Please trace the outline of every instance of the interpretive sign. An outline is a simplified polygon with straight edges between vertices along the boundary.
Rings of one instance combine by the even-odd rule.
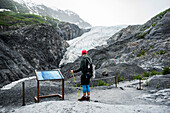
[[[59,69],[55,69],[57,70],[43,71],[36,71],[35,69],[35,73],[37,81],[37,97],[33,98],[37,101],[35,102],[39,102],[39,98],[53,97],[58,96],[62,99],[64,99],[64,78],[62,74]],[[62,80],[62,95],[59,94],[53,95],[39,96],[39,81],[47,81],[48,79],[50,81],[51,80],[55,81],[53,80]]]
[[[63,79],[63,77],[60,72],[59,70],[55,70],[53,71],[36,71],[38,81],[39,80],[50,80]]]

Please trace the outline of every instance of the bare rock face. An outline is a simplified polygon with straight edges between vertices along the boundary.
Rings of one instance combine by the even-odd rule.
[[[34,69],[39,69],[44,70],[53,69],[58,67],[59,63],[62,58],[65,51],[69,44],[65,42],[52,26],[45,24],[39,24],[37,25],[33,25],[24,27],[20,29],[12,31],[4,32],[0,34],[0,67],[1,71],[0,72],[0,76],[1,86],[10,82],[20,79],[24,77],[33,76]]]
[[[59,23],[57,27],[57,30],[64,39],[65,40],[70,40],[80,36],[84,33],[89,31],[91,29],[80,29],[77,25],[68,23]]]

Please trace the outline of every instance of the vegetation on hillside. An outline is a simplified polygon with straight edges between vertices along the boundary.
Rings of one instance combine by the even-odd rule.
[[[42,18],[40,16],[32,14],[27,14],[17,13],[10,11],[2,11],[4,12],[0,12],[0,25],[10,26],[13,25],[27,25],[31,24],[42,23],[44,22]]]
[[[59,20],[48,17],[44,17],[44,16],[42,17],[38,15],[30,14],[18,13],[11,11],[2,11],[4,12],[0,12],[0,25],[5,26],[13,26],[17,25],[22,26],[35,24],[44,23],[51,24],[54,28]]]
[[[158,14],[151,19],[153,19],[158,17],[162,18],[167,12],[170,12],[170,8],[168,8],[168,9]]]
[[[13,1],[14,0],[0,0],[0,9],[8,9],[15,12],[25,13],[29,13],[29,9],[18,3]]]

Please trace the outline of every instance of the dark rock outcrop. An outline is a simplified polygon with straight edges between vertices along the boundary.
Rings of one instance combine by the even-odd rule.
[[[57,68],[61,59],[62,59],[63,55],[65,52],[68,45],[62,38],[55,30],[52,26],[45,24],[39,24],[37,25],[33,25],[24,27],[20,29],[12,31],[4,32],[0,34],[0,71],[0,76],[1,86],[10,82],[26,77],[33,76],[34,69],[39,69],[46,70],[50,69]]]
[[[80,29],[77,25],[68,23],[60,23],[56,26],[58,27],[57,30],[59,33],[60,31],[60,35],[65,39],[63,40],[70,40],[80,36],[84,33],[89,31],[91,29]]]

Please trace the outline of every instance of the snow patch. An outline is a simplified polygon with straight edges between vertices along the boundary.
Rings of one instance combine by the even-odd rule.
[[[1,90],[6,90],[10,89],[19,83],[27,80],[33,79],[37,78],[34,76],[32,77],[24,78],[17,81],[15,81],[9,84],[2,87]]]
[[[10,11],[12,10],[6,9],[0,9],[0,11]]]

